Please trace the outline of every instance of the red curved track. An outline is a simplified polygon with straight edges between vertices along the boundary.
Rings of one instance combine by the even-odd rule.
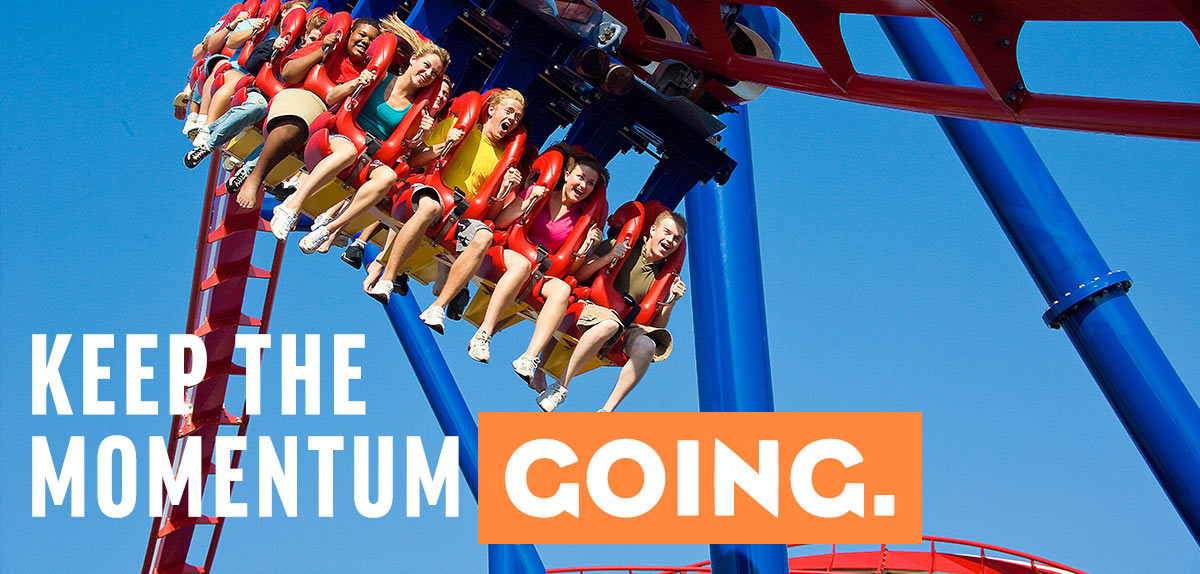
[[[830,553],[790,557],[789,562],[789,574],[876,573],[981,574],[1087,574],[1082,571],[1022,552],[991,545],[950,538],[924,536],[922,540],[929,543],[929,550],[893,550],[882,544],[877,551],[838,552],[835,544]],[[609,566],[549,569],[546,574],[584,574],[594,572],[623,572],[629,574],[652,572],[659,574],[699,574],[712,572],[710,563],[706,561],[681,567]],[[957,546],[957,552],[937,551],[938,543]],[[806,545],[792,544],[789,548]]]
[[[704,48],[650,37],[641,25],[632,0],[597,0],[598,4],[629,27],[621,49],[648,60],[674,59],[716,75],[820,96],[944,116],[1052,128],[1192,140],[1200,140],[1200,104],[1128,100],[1033,93],[1026,89],[1016,57],[1020,29],[1028,21],[1177,21],[1188,27],[1200,43],[1200,4],[1192,0],[953,0],[753,0],[743,3],[775,7],[792,22],[821,66],[815,67],[737,54],[720,19],[720,2],[713,0],[672,1]],[[840,31],[840,14],[856,14],[937,18],[949,28],[981,78],[984,88],[972,88],[859,74],[851,61]]]

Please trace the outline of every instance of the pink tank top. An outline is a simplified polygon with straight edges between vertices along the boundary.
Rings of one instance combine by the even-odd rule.
[[[556,252],[562,245],[576,225],[583,213],[583,203],[574,205],[563,216],[556,220],[551,220],[549,205],[544,205],[526,228],[525,232],[528,239],[532,244],[544,246],[550,253]],[[522,198],[526,197],[529,192],[528,188],[521,193]]]

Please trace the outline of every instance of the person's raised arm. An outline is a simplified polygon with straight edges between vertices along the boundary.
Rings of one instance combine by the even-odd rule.
[[[312,67],[322,62],[328,49],[332,48],[338,39],[336,34],[327,34],[322,40],[320,47],[310,48],[306,47],[293,58],[286,60],[280,71],[280,80],[286,84],[297,84],[303,80]]]
[[[464,134],[461,129],[450,127],[443,140],[436,143],[430,144],[426,143],[420,150],[416,151],[411,154],[408,162],[410,166],[416,169],[425,167],[444,152],[447,148],[453,145],[461,139]],[[437,141],[437,131],[436,128],[431,139],[426,141]]]
[[[204,42],[205,50],[211,53],[217,53],[224,49],[228,35],[243,21],[250,17],[248,12],[243,11],[238,13],[234,20],[219,28],[207,37]]]
[[[540,199],[544,196],[547,191],[545,187],[539,185],[535,185],[528,188],[524,198],[519,201],[511,201],[497,216],[494,223],[496,229],[506,229],[514,223],[524,214]],[[508,168],[512,171],[516,168]]]
[[[595,254],[587,258],[580,268],[576,271],[575,275],[581,285],[590,280],[601,270],[621,258],[628,250],[630,246],[625,243],[616,243],[614,239],[606,242],[601,243]]]
[[[225,42],[227,45],[236,47],[244,43],[248,40],[252,38],[265,23],[266,19],[254,19],[251,25],[240,25],[227,35]]]
[[[686,287],[682,279],[676,276],[671,286],[668,302],[663,306],[657,316],[652,322],[651,326],[661,328],[665,328],[669,320],[674,306],[682,297],[686,291]]]
[[[375,78],[375,74],[368,70],[363,70],[357,78],[338,85],[330,90],[325,99],[327,105],[331,109],[339,105],[344,99],[352,94],[355,90],[372,82]]]
[[[574,275],[578,276],[578,272],[585,263],[587,254],[594,250],[602,240],[600,228],[593,224],[589,229],[587,237],[581,246],[577,257],[574,258],[571,264],[566,271],[566,275]]]

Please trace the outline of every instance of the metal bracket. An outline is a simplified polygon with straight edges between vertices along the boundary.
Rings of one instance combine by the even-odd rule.
[[[1131,286],[1131,279],[1127,272],[1121,271],[1111,271],[1104,275],[1094,278],[1091,282],[1079,285],[1077,289],[1064,294],[1057,300],[1053,302],[1049,308],[1043,315],[1043,320],[1051,329],[1060,329],[1062,316],[1080,303],[1118,288],[1127,292]]]

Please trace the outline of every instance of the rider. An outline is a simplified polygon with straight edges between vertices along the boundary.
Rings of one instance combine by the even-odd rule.
[[[485,120],[465,133],[453,127],[456,120],[449,118],[438,124],[425,140],[428,147],[410,157],[410,165],[421,167],[431,162],[449,146],[461,141],[453,158],[441,171],[442,182],[450,189],[461,189],[469,200],[474,197],[500,161],[504,150],[503,140],[517,129],[524,114],[525,98],[519,91],[509,88],[492,94],[484,104]],[[395,237],[386,267],[377,260],[368,266],[368,276],[362,287],[367,293],[387,298],[393,289],[393,281],[402,264],[414,253],[427,229],[441,224],[447,217],[438,191],[430,186],[418,185],[410,196],[412,214]],[[424,323],[442,333],[446,306],[464,288],[478,269],[492,243],[492,230],[482,221],[464,218],[457,221],[455,232],[457,257],[450,269],[446,282],[437,298],[420,316]],[[503,177],[502,188],[519,183],[523,174],[514,167],[509,167]]]
[[[597,187],[608,181],[608,172],[598,160],[586,154],[569,154],[566,159],[561,186],[549,193],[546,203],[526,225],[525,232],[531,243],[543,247],[550,253],[557,252],[584,214],[584,203]],[[468,348],[468,354],[477,361],[487,362],[490,356],[489,342],[502,313],[517,296],[523,285],[532,280],[533,263],[524,254],[505,248],[503,255],[506,270],[496,284],[483,319]],[[526,351],[513,362],[513,367],[519,376],[530,382],[539,363],[538,353],[552,338],[567,310],[572,288],[560,278],[546,276],[539,292],[545,301],[538,315],[533,335]],[[532,186],[521,194],[522,200],[510,203],[495,220],[497,229],[506,228],[531,209],[536,202],[549,192],[543,186]],[[592,242],[599,241],[599,229],[591,228]]]
[[[589,360],[618,343],[623,343],[623,350],[628,358],[607,401],[599,412],[612,412],[644,375],[650,363],[665,359],[671,349],[671,335],[665,328],[674,305],[686,291],[683,281],[677,277],[670,288],[670,299],[649,325],[632,324],[626,327],[616,311],[588,301],[579,315],[577,325],[582,334],[560,380],[538,396],[537,403],[546,413],[555,410],[565,399],[570,381]],[[649,236],[632,247],[632,252],[613,279],[613,286],[618,292],[628,294],[634,301],[641,301],[657,279],[665,260],[680,247],[686,230],[686,221],[681,215],[664,210],[656,218],[649,231]],[[596,252],[575,274],[582,284],[625,254],[625,246],[611,239],[600,245]]]
[[[307,139],[310,123],[323,111],[338,104],[359,86],[370,83],[372,74],[365,70],[367,50],[370,44],[380,33],[379,22],[375,18],[363,17],[352,22],[343,54],[329,55],[330,49],[339,41],[335,33],[328,34],[318,43],[314,43],[288,56],[281,70],[280,79],[290,85],[299,85],[313,67],[324,62],[329,77],[335,84],[324,99],[303,88],[286,89],[278,93],[272,101],[265,124],[266,135],[257,164],[242,183],[236,197],[236,203],[249,210],[257,205],[258,190],[267,174],[289,154],[301,148]]]

